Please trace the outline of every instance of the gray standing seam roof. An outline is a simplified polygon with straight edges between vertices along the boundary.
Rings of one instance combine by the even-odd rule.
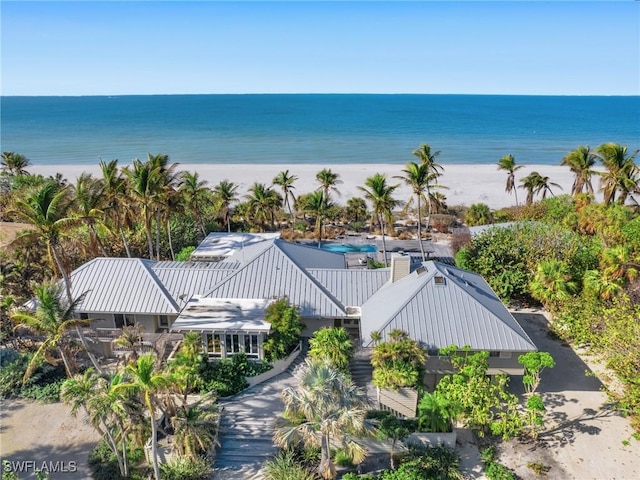
[[[101,258],[90,261],[74,271],[71,276],[72,294],[75,298],[87,292],[86,296],[78,306],[78,311],[93,312],[104,312],[142,314],[174,314],[178,312],[179,307],[152,270],[153,261],[134,258]]]
[[[379,331],[384,335],[397,328],[405,331],[414,339],[421,342],[431,349],[437,349],[451,345],[468,345],[475,350],[508,351],[529,351],[537,348],[480,275],[432,262],[425,262],[426,271],[420,273],[416,271],[403,278],[380,289],[377,294],[362,306],[362,337],[365,343],[369,342],[371,331]],[[436,284],[434,279],[437,275],[444,278],[444,284]]]
[[[294,249],[282,248],[282,241],[275,240],[270,246],[243,267],[224,279],[203,296],[214,298],[261,298],[268,299],[286,296],[291,303],[300,307],[302,317],[345,317],[346,313],[339,301],[302,267],[297,262],[293,257],[299,258],[302,253],[294,248],[308,248],[290,244]],[[296,255],[290,255],[293,250]]]
[[[361,306],[377,291],[386,283],[389,281],[390,275],[389,269],[377,269],[373,270],[359,269],[309,269],[308,272],[316,278],[320,284],[330,292],[345,306]]]

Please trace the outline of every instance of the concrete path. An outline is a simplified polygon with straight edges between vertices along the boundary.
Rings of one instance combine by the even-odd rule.
[[[227,400],[223,400],[219,402],[224,409],[220,427],[220,443],[214,463],[214,478],[228,480],[257,480],[262,478],[260,471],[265,461],[277,453],[278,449],[272,442],[274,421],[279,417],[284,408],[280,395],[283,389],[296,384],[296,380],[289,371],[285,371],[267,382],[250,388]]]

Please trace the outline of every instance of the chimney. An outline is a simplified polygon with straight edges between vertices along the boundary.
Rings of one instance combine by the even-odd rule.
[[[397,281],[406,276],[410,274],[410,269],[411,259],[409,255],[401,254],[394,254],[391,258],[391,276],[390,280],[392,283]]]

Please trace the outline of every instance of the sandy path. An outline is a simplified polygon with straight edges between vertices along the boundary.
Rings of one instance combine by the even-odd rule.
[[[20,400],[11,400],[0,403],[1,426],[0,431],[0,455],[2,459],[14,462],[35,462],[33,463],[13,463],[28,469],[31,475],[19,474],[20,478],[36,478],[33,473],[34,467],[40,468],[45,461],[53,469],[58,468],[58,472],[50,474],[51,479],[77,480],[91,478],[88,466],[88,453],[98,442],[99,436],[92,427],[85,424],[80,413],[77,418],[71,416],[68,406],[61,403],[45,404]]]
[[[584,375],[586,371],[592,371],[590,360],[579,357],[569,346],[547,336],[546,320],[541,314],[513,313],[541,351],[549,351],[556,361],[556,367],[543,372],[539,391],[543,396],[547,408],[546,427],[538,442],[524,443],[514,440],[499,447],[501,461],[516,472],[522,480],[531,480],[541,478],[526,465],[530,462],[537,462],[549,468],[546,478],[568,480],[634,480],[640,478],[640,442],[630,437],[633,433],[628,420],[609,408],[606,394],[600,390],[602,385],[596,377]],[[521,390],[521,382],[515,380],[514,386],[519,384]]]

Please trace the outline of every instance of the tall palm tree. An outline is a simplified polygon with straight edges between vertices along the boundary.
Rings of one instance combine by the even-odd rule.
[[[140,356],[135,364],[127,365],[125,372],[129,376],[129,380],[119,384],[115,389],[116,392],[122,391],[129,392],[139,395],[147,410],[151,427],[152,451],[152,461],[155,480],[160,480],[160,474],[158,457],[157,434],[157,419],[156,414],[158,402],[158,395],[171,384],[170,378],[166,375],[156,370],[155,362],[155,358],[153,354],[145,354]]]
[[[515,184],[515,172],[524,167],[521,165],[516,165],[516,162],[514,156],[510,154],[504,156],[498,160],[498,170],[503,170],[507,172],[507,177],[505,191],[509,193],[513,192],[515,197],[516,202],[516,206],[518,206],[517,191]]]
[[[175,187],[178,176],[176,172],[177,163],[169,163],[169,155],[161,154],[154,155],[148,154],[148,158],[147,162],[156,173],[155,178],[154,189],[152,193],[152,200],[155,222],[155,237],[156,259],[160,261],[160,239],[163,222],[163,217],[166,218],[171,215],[170,202],[173,198],[175,193]]]
[[[110,217],[121,240],[128,258],[131,258],[131,254],[128,241],[124,231],[125,226],[133,224],[132,217],[133,217],[127,189],[127,183],[118,166],[118,160],[112,160],[108,162],[100,161],[99,165],[102,173],[102,182],[104,186],[104,209],[106,214]]]
[[[105,192],[104,184],[90,174],[86,173],[82,173],[77,179],[75,184],[72,188],[74,205],[77,218],[88,226],[89,230],[91,248],[94,256],[101,255],[106,258],[108,255],[96,230],[96,226],[105,226],[103,220],[105,216],[103,208],[105,197],[104,190]]]
[[[295,188],[293,184],[299,178],[295,175],[289,175],[289,170],[278,172],[278,175],[273,179],[272,184],[280,187],[283,195],[284,205],[289,211],[292,227],[293,228],[294,217],[293,215],[292,206],[295,202],[296,198],[293,192]]]
[[[332,191],[339,195],[339,190],[337,189],[337,185],[341,184],[340,174],[333,172],[330,168],[325,168],[316,174],[316,179],[320,184],[319,188],[323,193],[328,202],[330,197],[330,192]]]
[[[346,213],[348,221],[357,223],[361,219],[365,219],[367,215],[367,207],[366,202],[363,198],[357,197],[352,197],[347,200],[346,207]]]
[[[427,174],[425,189],[428,211],[426,226],[425,230],[428,231],[429,229],[430,218],[432,213],[434,200],[434,194],[433,189],[442,188],[442,186],[437,184],[437,179],[443,174],[443,168],[440,164],[436,163],[436,158],[440,155],[440,151],[432,151],[432,147],[428,144],[422,143],[420,147],[412,152],[414,156],[418,157],[421,163],[426,166]]]
[[[385,265],[388,265],[386,252],[385,231],[385,220],[390,221],[393,209],[398,206],[399,201],[393,198],[393,193],[398,187],[398,185],[388,185],[384,174],[377,173],[365,180],[365,186],[358,186],[358,189],[362,191],[366,199],[371,203],[374,214],[377,218],[377,220],[381,227],[383,252]]]
[[[202,233],[205,238],[207,234],[202,217],[202,205],[210,192],[209,188],[207,187],[208,181],[199,179],[199,174],[196,172],[192,173],[184,171],[186,172],[182,172],[180,182],[178,187],[184,198],[186,207],[192,210]]]
[[[622,146],[616,143],[607,143],[597,147],[597,154],[606,169],[604,173],[601,174],[600,187],[604,194],[604,203],[608,204],[616,201],[616,194],[618,203],[624,204],[629,196],[637,192],[640,188],[640,175],[638,167],[634,160],[640,150],[635,150],[633,153],[629,154],[626,146]]]
[[[64,266],[62,254],[59,243],[61,237],[67,233],[77,222],[69,216],[71,203],[67,188],[47,180],[43,184],[27,192],[23,197],[16,200],[16,213],[17,217],[34,226],[34,230],[26,231],[21,238],[36,241],[41,238],[46,244],[50,263],[55,272],[56,268],[64,280],[68,303],[72,303],[71,285],[68,273]]]
[[[318,472],[325,479],[335,478],[336,470],[330,453],[332,439],[339,440],[356,463],[362,461],[366,453],[364,449],[354,438],[370,435],[371,431],[365,420],[368,403],[365,392],[358,388],[343,374],[326,362],[314,362],[307,359],[305,367],[298,376],[299,382],[298,387],[288,387],[283,390],[282,397],[285,407],[284,418],[305,418],[302,423],[296,423],[278,428],[274,435],[274,441],[278,446],[287,447],[301,443],[312,446],[320,446],[321,456]]]
[[[238,200],[237,190],[238,186],[232,182],[225,179],[219,182],[214,189],[214,193],[216,200],[219,204],[222,212],[223,221],[227,228],[227,230],[230,234],[231,229],[230,216],[231,205]]]
[[[11,176],[23,175],[28,173],[26,169],[30,164],[30,161],[23,155],[18,153],[12,152],[3,152],[1,156],[0,165],[2,170],[7,171]]]
[[[428,165],[424,163],[409,162],[402,171],[405,175],[393,177],[403,180],[405,184],[411,187],[412,193],[415,197],[417,205],[417,215],[418,219],[417,230],[418,242],[423,261],[426,260],[426,257],[422,240],[422,224],[421,201],[424,197],[425,191],[429,182],[429,173]],[[409,204],[412,199],[410,199]]]
[[[593,194],[594,190],[591,181],[593,175],[599,173],[591,169],[596,163],[597,155],[591,151],[590,146],[579,146],[567,154],[562,160],[561,165],[569,167],[574,176],[574,181],[572,187],[571,195],[574,196],[584,192]]]
[[[316,220],[315,230],[317,234],[318,248],[322,247],[321,246],[323,235],[324,222],[328,209],[333,206],[322,190],[316,190],[303,197],[298,198],[304,198],[303,211],[307,214],[312,215]]]
[[[89,422],[103,438],[116,458],[122,478],[128,477],[129,473],[127,454],[127,440],[125,418],[132,415],[126,400],[121,394],[114,392],[115,386],[122,382],[122,376],[118,374],[110,379],[96,374],[95,370],[89,368],[82,374],[77,374],[63,382],[60,393],[61,400],[71,406],[71,413],[75,416],[80,408],[84,410]]]
[[[132,168],[126,167],[123,170],[129,181],[129,190],[133,198],[138,204],[141,211],[142,218],[146,236],[149,255],[149,259],[154,260],[154,252],[152,232],[152,223],[155,206],[155,198],[162,182],[160,176],[160,170],[156,167],[154,168],[150,162],[143,162],[138,159],[134,159],[132,163]]]
[[[282,204],[282,197],[274,190],[259,182],[255,182],[249,189],[246,198],[249,204],[252,215],[255,220],[259,222],[260,230],[264,232],[264,225],[268,220],[271,226],[271,230],[275,230],[275,212],[281,208]]]
[[[527,195],[526,204],[530,206],[533,202],[534,195],[542,193],[542,199],[544,200],[549,192],[552,196],[553,194],[551,187],[562,188],[559,184],[550,181],[549,176],[542,176],[538,171],[534,171],[519,181],[523,185],[519,186],[527,191]]]
[[[45,338],[30,361],[23,378],[23,382],[27,381],[43,359],[54,365],[58,364],[50,352],[57,351],[64,365],[66,373],[70,378],[77,370],[72,354],[71,341],[67,332],[72,328],[87,325],[90,321],[74,318],[74,313],[77,306],[82,300],[83,295],[69,304],[60,300],[61,291],[57,285],[50,283],[35,288],[35,295],[37,306],[35,312],[17,312],[11,316],[17,328],[25,328]]]

